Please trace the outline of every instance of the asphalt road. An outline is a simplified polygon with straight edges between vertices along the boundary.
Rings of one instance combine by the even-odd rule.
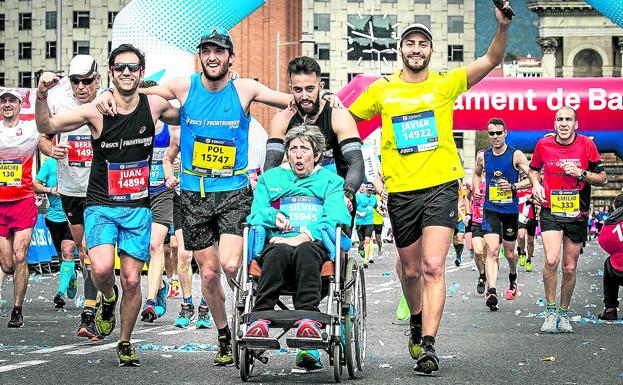
[[[412,371],[413,361],[407,353],[405,332],[408,328],[407,321],[395,321],[394,312],[400,291],[393,269],[395,251],[392,245],[385,245],[383,256],[367,269],[368,311],[368,342],[364,378],[351,381],[344,372],[343,381],[359,384],[409,383],[454,384],[623,384],[623,323],[595,323],[595,316],[602,309],[601,284],[604,254],[596,243],[589,244],[580,260],[576,290],[570,309],[575,333],[563,335],[545,335],[540,332],[544,307],[542,283],[542,248],[538,240],[534,273],[525,273],[520,267],[519,280],[521,294],[513,303],[502,299],[499,312],[492,313],[484,306],[484,297],[475,292],[477,274],[468,256],[460,268],[454,267],[452,251],[447,260],[447,301],[436,346],[442,368],[432,376],[419,376]],[[63,311],[54,310],[52,299],[58,283],[58,275],[32,276],[24,310],[26,327],[17,330],[5,328],[12,300],[12,284],[9,280],[3,287],[0,321],[0,384],[111,384],[118,383],[149,384],[228,384],[241,382],[236,368],[212,367],[216,330],[177,329],[171,325],[179,309],[180,299],[170,299],[168,313],[153,324],[138,323],[134,336],[142,364],[141,368],[118,368],[114,349],[116,333],[95,345],[74,336],[80,311],[71,301]],[[292,373],[294,351],[273,352],[267,365],[257,364],[250,383],[333,383],[332,369],[328,364],[327,354],[323,354],[325,369],[311,373]],[[509,271],[506,261],[502,260],[500,275],[504,279]],[[196,301],[199,291],[196,281],[194,287]]]

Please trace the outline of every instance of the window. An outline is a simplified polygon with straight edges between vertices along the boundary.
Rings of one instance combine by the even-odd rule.
[[[321,73],[320,81],[324,82],[324,89],[330,90],[330,74],[328,73]]]
[[[73,27],[76,28],[89,28],[90,25],[89,20],[90,14],[89,16],[89,11],[74,11],[73,14]]]
[[[47,41],[46,44],[46,59],[52,59],[56,58],[57,45],[56,41]]]
[[[30,72],[19,72],[18,85],[18,87],[23,88],[32,88],[32,73]]]
[[[45,28],[48,29],[56,29],[57,25],[57,15],[56,11],[49,11],[47,12],[46,13],[45,24]]]
[[[0,31],[4,31],[5,29],[5,14],[0,14]]]
[[[5,43],[0,43],[0,60],[5,60]]]
[[[459,149],[463,149],[464,143],[464,134],[461,132],[453,132],[453,136],[455,144],[458,150]]]
[[[449,45],[448,48],[448,61],[451,62],[462,62],[463,60],[463,46],[461,45]]]
[[[314,14],[314,30],[317,31],[330,31],[330,15],[328,14]]]
[[[31,59],[32,57],[32,43],[30,42],[25,42],[21,43],[18,43],[18,58],[21,59]]]
[[[89,41],[74,41],[73,44],[73,56],[81,54],[88,55],[89,53]]]
[[[330,44],[328,43],[316,43],[314,45],[315,59],[320,60],[329,60],[330,58]]]
[[[465,2],[462,0],[448,0],[448,4],[462,4]]]
[[[430,27],[431,23],[431,16],[429,15],[415,15],[414,18],[414,23],[418,23],[423,24],[428,27]]]
[[[414,0],[414,3],[419,3],[428,4],[432,1],[430,0]]]
[[[116,17],[118,13],[119,12],[108,12],[108,29],[112,29],[113,28],[114,20]]]
[[[5,85],[5,74],[4,72],[0,72],[0,86],[4,87]]]
[[[395,3],[398,1],[396,0],[381,0],[381,3]]]
[[[463,16],[448,16],[448,33],[463,33],[464,31],[464,20]]]
[[[352,3],[361,3],[364,1],[362,0],[347,0],[347,2]]]
[[[379,60],[396,61],[396,48],[397,42],[395,38],[396,34],[397,19],[397,15],[385,15],[349,14],[347,17],[347,32],[348,40],[347,59],[357,61],[364,60],[381,61]]]
[[[32,13],[19,13],[19,22],[18,29],[21,30],[31,30],[32,28]]]

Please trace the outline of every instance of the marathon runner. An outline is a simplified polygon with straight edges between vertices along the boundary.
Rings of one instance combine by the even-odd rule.
[[[472,241],[472,245],[474,253],[474,260],[478,270],[479,276],[477,282],[477,292],[482,295],[485,291],[486,284],[485,261],[487,253],[486,244],[484,240],[483,222],[484,218],[484,206],[486,182],[483,180],[478,187],[474,185],[471,210],[472,214],[471,219]],[[478,188],[479,194],[475,193]]]
[[[486,54],[469,65],[443,73],[429,71],[428,66],[433,50],[433,38],[429,28],[421,24],[411,24],[402,31],[399,42],[403,68],[390,76],[380,78],[369,86],[349,108],[357,120],[368,119],[378,114],[382,114],[381,151],[382,166],[388,193],[388,211],[402,267],[402,287],[411,311],[411,333],[408,343],[410,355],[417,360],[414,371],[428,373],[438,370],[439,362],[435,352],[434,344],[446,299],[445,272],[445,261],[449,248],[453,231],[457,223],[458,181],[464,175],[452,132],[452,117],[454,102],[459,95],[482,80],[488,73],[502,62],[507,43],[510,21],[497,7],[495,11],[498,28]],[[505,0],[503,8],[510,11],[510,2]]]
[[[374,194],[375,188],[372,182],[366,182],[363,191],[356,194],[356,228],[359,240],[359,248],[360,252],[363,251],[362,264],[364,268],[368,268],[368,263],[374,263],[373,256],[370,252],[370,246],[372,234],[374,228],[373,221],[373,212],[377,205],[376,195]]]
[[[20,90],[12,88],[0,88],[0,113],[3,119],[0,124],[0,267],[5,274],[13,274],[14,298],[14,304],[7,326],[11,328],[20,328],[24,326],[22,308],[28,285],[29,273],[27,261],[28,248],[30,244],[33,230],[37,220],[38,211],[35,202],[35,195],[32,178],[33,160],[40,136],[33,121],[22,121],[19,116],[24,100]]]
[[[509,265],[509,286],[505,291],[505,299],[514,300],[518,294],[517,277],[517,262],[514,252],[517,235],[518,210],[518,200],[516,190],[528,187],[530,182],[538,184],[538,180],[533,177],[529,180],[519,182],[519,170],[527,174],[529,170],[528,161],[524,153],[506,144],[507,129],[503,120],[498,118],[493,118],[488,121],[487,130],[492,143],[485,151],[477,154],[473,177],[473,186],[480,186],[483,168],[486,174],[485,181],[484,221],[483,229],[485,234],[484,238],[488,251],[486,264],[487,286],[486,305],[492,311],[499,311],[496,287],[499,265],[500,239],[502,239],[504,253]],[[480,191],[475,191],[475,198],[480,198]]]
[[[526,272],[531,272],[533,269],[532,260],[534,253],[536,230],[538,223],[536,204],[532,201],[532,187],[526,189],[517,191],[519,207],[518,229],[517,252],[519,256],[519,265],[525,267]],[[524,180],[528,176],[521,172],[520,180]]]
[[[179,124],[179,112],[161,97],[138,94],[138,86],[144,74],[145,62],[144,55],[132,45],[122,44],[111,52],[109,59],[109,75],[118,90],[114,95],[119,113],[116,117],[101,116],[94,103],[82,105],[71,112],[50,117],[50,112],[46,101],[48,90],[57,84],[58,78],[55,74],[48,72],[42,74],[39,81],[35,110],[38,130],[47,135],[71,131],[85,124],[91,129],[93,155],[84,215],[86,241],[92,266],[92,276],[95,286],[102,292],[102,301],[96,313],[96,328],[105,337],[111,334],[116,324],[115,310],[119,295],[114,276],[115,245],[120,258],[120,279],[123,291],[120,310],[121,324],[117,353],[120,366],[139,366],[140,362],[130,340],[141,305],[141,271],[150,254],[149,242],[152,216],[149,206],[149,170],[152,156],[156,121],[161,120],[168,124]]]
[[[562,107],[555,114],[555,135],[542,138],[537,143],[530,164],[530,176],[541,179],[540,171],[543,170],[543,185],[533,186],[533,195],[541,205],[540,222],[545,261],[543,273],[543,280],[547,305],[547,314],[540,331],[547,333],[569,333],[574,331],[569,322],[568,310],[576,280],[577,263],[583,244],[587,239],[586,223],[590,207],[591,185],[602,186],[607,183],[606,173],[598,151],[593,141],[585,136],[575,133],[578,126],[577,112],[572,107]],[[562,267],[560,306],[556,313],[556,290],[559,265],[562,259]]]
[[[84,213],[87,190],[92,160],[91,133],[89,126],[85,125],[73,131],[58,134],[54,138],[43,134],[40,141],[40,149],[42,153],[53,158],[57,159],[58,177],[58,190],[63,210],[68,221],[73,242],[71,246],[71,258],[64,260],[61,267],[60,280],[62,284],[68,280],[75,267],[73,256],[75,248],[77,247],[84,279],[84,301],[81,319],[76,335],[96,342],[103,337],[97,332],[95,324],[95,315],[98,292],[91,277],[92,270],[90,261],[86,251],[84,235]],[[71,60],[68,74],[70,86],[66,93],[57,94],[47,102],[52,115],[71,112],[81,105],[89,103],[95,99],[100,83],[99,67],[95,59],[88,55],[77,55]]]
[[[619,305],[618,295],[620,286],[623,286],[623,193],[616,195],[613,205],[615,209],[605,221],[600,235],[598,239],[600,245],[609,256],[604,263],[603,286],[604,301],[605,308],[598,316],[599,319],[613,321],[618,319],[617,309]]]

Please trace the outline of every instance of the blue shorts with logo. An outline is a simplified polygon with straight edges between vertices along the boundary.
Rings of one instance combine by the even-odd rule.
[[[90,249],[105,244],[116,245],[120,254],[122,252],[138,260],[148,262],[150,257],[150,243],[152,216],[150,208],[142,207],[119,207],[97,206],[88,206],[84,212],[85,233],[87,248]]]

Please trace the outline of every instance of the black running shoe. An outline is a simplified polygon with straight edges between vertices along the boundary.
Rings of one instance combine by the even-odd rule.
[[[22,328],[24,325],[22,310],[20,309],[13,308],[9,322],[7,323],[7,327],[10,328]]]
[[[218,336],[218,342],[219,346],[213,362],[214,366],[230,366],[234,364],[233,359],[231,341],[231,336]]]
[[[80,324],[76,333],[77,336],[87,338],[93,342],[96,342],[104,338],[97,330],[95,323],[95,314],[92,310],[84,309],[81,314],[81,320]]]
[[[61,293],[57,293],[54,298],[53,301],[55,305],[55,308],[60,309],[64,307],[66,303],[66,302],[62,294]]]
[[[477,291],[479,294],[483,294],[485,292],[486,278],[485,276],[481,276],[478,278],[477,287]]]
[[[492,288],[488,290],[486,297],[486,306],[489,307],[490,311],[495,311],[499,310],[498,306],[498,300],[496,290],[495,288]]]
[[[413,369],[414,371],[425,374],[430,374],[434,371],[437,371],[439,368],[439,361],[437,356],[436,356],[434,347],[432,344],[428,344],[423,347],[424,352],[417,361]]]
[[[119,366],[140,367],[141,365],[136,352],[134,348],[130,342],[126,341],[119,341],[116,350],[119,360]]]

